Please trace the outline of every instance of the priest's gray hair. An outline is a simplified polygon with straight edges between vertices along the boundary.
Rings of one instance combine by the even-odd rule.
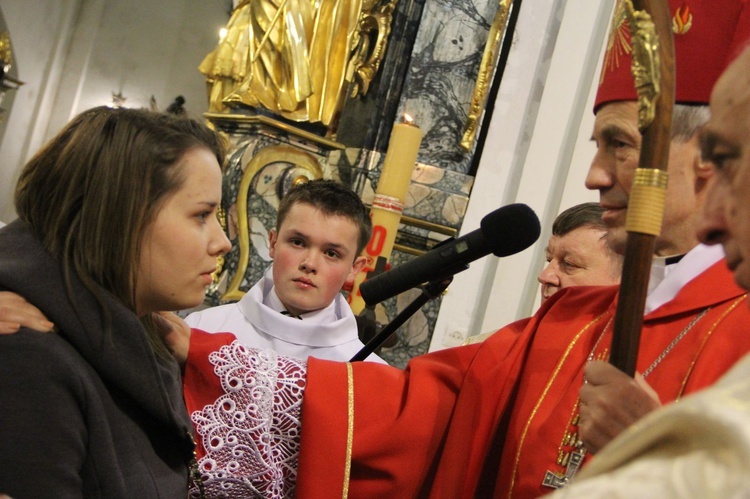
[[[675,104],[673,112],[671,134],[671,139],[684,143],[688,141],[699,132],[708,121],[710,117],[709,105],[699,105]]]

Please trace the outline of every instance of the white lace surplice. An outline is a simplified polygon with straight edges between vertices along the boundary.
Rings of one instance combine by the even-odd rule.
[[[198,461],[207,497],[226,497],[239,498],[252,497],[279,498],[293,496],[296,481],[300,436],[300,417],[307,365],[305,361],[281,356],[270,350],[262,350],[246,347],[236,341],[210,354],[209,359],[225,393],[212,404],[192,413],[191,417],[196,429],[196,438],[201,439],[207,455]],[[199,497],[198,488],[193,486],[189,497]]]

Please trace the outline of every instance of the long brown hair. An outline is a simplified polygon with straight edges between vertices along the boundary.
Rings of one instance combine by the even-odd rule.
[[[222,166],[225,152],[220,136],[196,120],[143,110],[99,107],[81,113],[35,155],[23,168],[15,194],[15,205],[19,218],[28,223],[47,251],[61,262],[68,293],[73,298],[70,283],[70,276],[75,274],[96,298],[98,285],[110,292],[131,310],[135,311],[136,280],[142,237],[167,197],[179,188],[183,181],[179,161],[186,152],[196,148],[205,148],[211,151]]]

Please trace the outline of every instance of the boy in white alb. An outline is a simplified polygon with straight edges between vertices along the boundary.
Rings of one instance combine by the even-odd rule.
[[[233,332],[242,343],[252,347],[272,349],[283,355],[304,359],[310,356],[323,359],[347,361],[364,346],[359,339],[355,317],[340,291],[347,281],[352,281],[365,263],[364,257],[359,256],[371,235],[371,223],[367,209],[353,192],[338,183],[328,180],[314,180],[294,188],[284,196],[279,207],[276,228],[270,231],[270,256],[275,260],[262,279],[251,288],[239,302],[215,307],[190,314],[185,321],[192,327],[211,332]],[[385,362],[374,354],[367,357],[368,361]]]

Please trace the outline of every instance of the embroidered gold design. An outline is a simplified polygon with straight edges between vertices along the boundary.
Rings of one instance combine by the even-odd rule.
[[[605,77],[608,72],[613,72],[620,66],[620,57],[626,56],[632,52],[632,48],[630,40],[630,26],[625,22],[626,18],[625,6],[622,0],[618,0],[615,9],[608,39],[604,64],[601,72],[599,85],[603,84]]]
[[[515,461],[509,489],[509,497],[511,497],[514,486],[520,460],[520,456],[524,442],[531,424],[535,417],[542,403],[546,397],[551,387],[573,348],[577,343],[581,336],[604,317],[608,313],[605,312],[584,326],[576,335],[566,349],[555,368],[542,393],[531,413],[522,432],[515,458]]]
[[[580,418],[579,407],[581,399],[577,398],[566,426],[566,430],[558,450],[557,465],[565,469],[561,472],[546,471],[541,486],[556,489],[564,487],[575,474],[585,458],[587,451],[578,437],[577,429]],[[593,360],[606,360],[609,354],[609,348],[605,347],[603,351],[597,354],[596,352],[600,343],[613,322],[614,316],[612,316],[602,330],[594,344],[587,358],[587,363]],[[567,452],[563,447],[571,447]]]
[[[683,4],[683,6],[676,9],[676,11],[672,19],[672,29],[674,34],[684,34],[688,32],[692,25],[693,17],[689,7]]]
[[[350,480],[352,455],[353,449],[354,414],[354,385],[353,369],[351,363],[346,363],[348,389],[347,393],[348,403],[348,418],[347,439],[345,471],[344,476],[344,481],[342,493],[342,498],[346,499],[348,495]]]
[[[558,449],[558,457],[555,464],[567,469],[561,472],[546,471],[542,482],[543,486],[555,489],[566,486],[577,472],[586,456],[587,451],[582,441],[578,439],[577,429],[580,417],[579,405],[581,400],[577,398]],[[711,307],[707,307],[694,317],[675,337],[672,341],[642,374],[643,378],[647,377],[707,313]],[[594,360],[608,360],[609,352],[607,348],[597,354],[596,350],[612,322],[611,318],[598,337],[588,357],[587,362]],[[711,328],[707,334],[708,337],[721,319],[719,319]],[[699,353],[705,343],[706,339],[698,350]],[[564,447],[573,447],[569,450],[565,450]],[[723,313],[722,318],[730,311]],[[688,371],[692,369],[692,364]],[[736,302],[732,307],[736,306]]]

